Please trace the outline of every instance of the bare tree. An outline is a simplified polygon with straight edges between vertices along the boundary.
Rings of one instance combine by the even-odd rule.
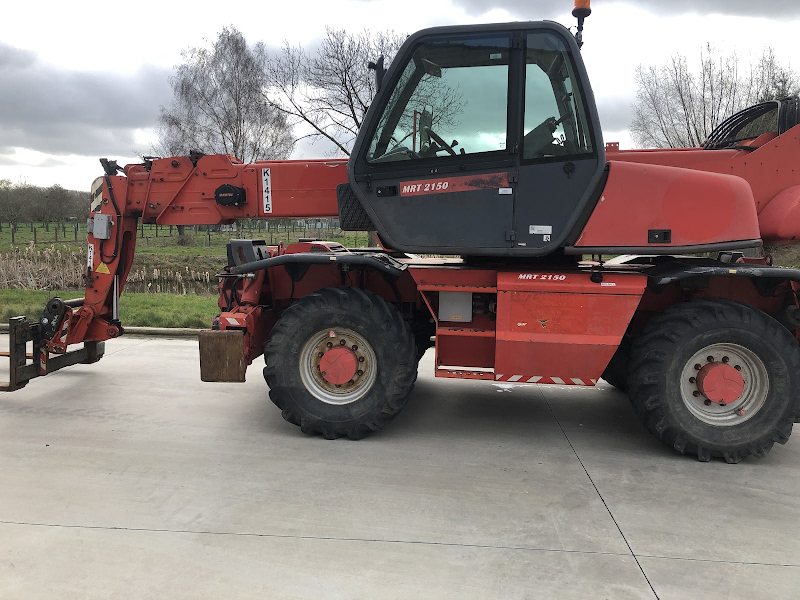
[[[11,223],[12,229],[16,220],[18,220],[20,211],[12,203],[12,182],[8,179],[0,179],[0,223],[4,221]],[[2,226],[0,225],[0,230],[2,232]]]
[[[758,62],[753,79],[753,84],[755,88],[756,102],[764,102],[770,100],[785,98],[794,94],[800,93],[800,75],[794,71],[779,64],[772,48],[766,48]]]
[[[755,64],[751,63],[745,73],[741,73],[739,57],[735,54],[727,56],[719,54],[708,44],[701,52],[699,68],[696,72],[689,68],[686,57],[679,54],[672,57],[669,63],[660,67],[638,67],[636,74],[638,89],[634,105],[631,132],[635,143],[641,147],[696,147],[701,145],[711,131],[725,118],[749,105],[790,95],[800,89],[800,80],[796,73],[778,63],[771,48],[766,50]]]
[[[314,55],[300,46],[285,45],[280,53],[268,62],[268,86],[266,100],[297,124],[303,124],[311,132],[305,137],[329,140],[341,155],[348,156],[370,104],[376,93],[374,72],[368,68],[368,63],[383,55],[388,65],[407,36],[390,31],[375,34],[367,30],[352,34],[346,30],[327,28],[325,37]],[[434,126],[444,126],[452,122],[463,107],[460,92],[445,85],[437,78],[427,77],[415,92],[416,98],[431,106]]]
[[[231,154],[246,162],[262,159],[280,159],[288,157],[294,146],[292,129],[286,116],[264,101],[262,91],[266,76],[267,55],[263,42],[249,47],[244,37],[235,27],[222,29],[211,48],[190,48],[182,54],[184,60],[170,81],[174,96],[172,105],[168,108],[162,107],[159,119],[159,143],[153,149],[157,154],[168,155],[185,154],[194,147],[207,153]]]
[[[368,62],[382,55],[388,64],[406,37],[392,31],[373,34],[367,30],[354,34],[342,29],[328,28],[318,50],[312,55],[301,46],[285,45],[281,52],[268,61],[268,94],[264,97],[269,104],[297,123],[303,123],[313,131],[307,137],[328,139],[343,155],[348,155],[372,99],[376,93],[374,72],[368,69]]]

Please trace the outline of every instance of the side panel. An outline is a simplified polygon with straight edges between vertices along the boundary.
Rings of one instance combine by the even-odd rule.
[[[498,273],[498,286],[495,378],[502,381],[514,376],[524,376],[523,382],[533,377],[557,377],[563,380],[599,378],[618,346],[638,305],[648,278],[639,274],[604,274],[601,282],[592,282],[589,273],[539,271],[526,273]]]
[[[796,243],[800,235],[800,185],[796,185],[786,189],[775,196],[759,215],[762,237],[767,244],[776,245],[786,245]]]
[[[685,247],[760,239],[760,234],[757,215],[750,186],[743,179],[732,176],[657,165],[644,165],[611,161],[607,185],[594,211],[575,244],[575,248],[651,248],[655,253],[660,248]],[[669,232],[666,237],[651,238],[651,232]]]

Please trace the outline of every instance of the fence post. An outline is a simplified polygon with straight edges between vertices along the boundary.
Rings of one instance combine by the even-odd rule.
[[[37,243],[37,231],[35,227],[33,227],[33,235],[34,241],[33,239],[34,247]]]

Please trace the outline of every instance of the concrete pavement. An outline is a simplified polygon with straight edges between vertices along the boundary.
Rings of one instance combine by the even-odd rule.
[[[408,406],[386,429],[359,442],[304,437],[268,400],[260,364],[250,367],[246,384],[200,383],[196,341],[126,337],[107,343],[107,354],[99,364],[74,367],[32,382],[23,391],[0,395],[0,598],[577,598],[744,599],[800,597],[800,434],[759,461],[751,458],[738,465],[703,463],[676,455],[656,441],[636,421],[625,397],[611,388],[589,389],[546,386],[513,386],[432,378],[432,352],[423,359],[417,386]]]

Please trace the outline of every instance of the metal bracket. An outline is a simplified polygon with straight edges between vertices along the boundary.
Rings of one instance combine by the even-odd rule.
[[[98,361],[104,355],[104,342],[89,341],[84,343],[84,347],[62,354],[50,355],[41,335],[41,328],[39,323],[29,323],[25,317],[16,317],[9,320],[9,352],[0,352],[0,356],[8,356],[10,366],[8,382],[0,382],[0,391],[14,391],[22,388],[33,378],[51,373],[65,367],[77,364],[90,364]],[[33,343],[32,353],[27,352],[28,341]]]

